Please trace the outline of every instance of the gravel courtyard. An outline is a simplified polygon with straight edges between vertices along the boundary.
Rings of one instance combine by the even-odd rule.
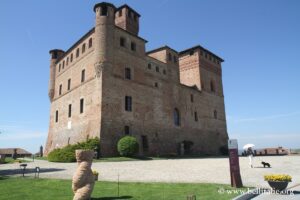
[[[228,158],[199,158],[195,159],[174,159],[160,160],[138,161],[108,162],[94,162],[91,168],[100,172],[99,179],[107,181],[117,181],[119,173],[119,177],[120,181],[140,182],[165,182],[216,183],[230,184],[229,165]],[[291,175],[293,179],[289,186],[292,186],[300,183],[300,156],[270,156],[266,157],[255,157],[254,164],[254,168],[249,168],[248,163],[248,157],[240,157],[240,164],[242,180],[245,186],[254,186],[267,187],[268,185],[263,179],[264,174],[273,173],[285,173]],[[41,168],[40,178],[48,178],[71,179],[73,174],[76,169],[77,165],[76,163],[51,163],[47,161],[40,160],[36,160],[33,162],[29,162],[27,168],[29,171],[38,166]],[[0,175],[11,175],[20,176],[20,169],[19,164],[2,164],[0,167]],[[261,160],[268,162],[272,165],[272,168],[263,168],[261,164],[260,165]],[[29,173],[25,176],[34,176],[34,173]]]

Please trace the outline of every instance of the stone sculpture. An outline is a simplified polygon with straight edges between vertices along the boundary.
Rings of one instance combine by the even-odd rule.
[[[72,184],[72,188],[74,193],[74,197],[73,200],[89,200],[91,196],[94,187],[95,179],[94,181],[94,176],[91,169],[92,162],[94,154],[95,153],[91,150],[76,150],[76,158],[78,165],[78,167],[73,177]]]

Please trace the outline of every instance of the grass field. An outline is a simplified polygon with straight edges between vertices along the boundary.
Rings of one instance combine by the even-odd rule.
[[[218,189],[231,191],[233,189],[227,185],[211,184],[183,184],[161,183],[119,183],[119,196],[118,193],[118,184],[113,182],[102,182],[100,181],[96,182],[92,196],[92,200],[109,200],[118,199],[141,200],[185,200],[188,195],[192,194],[196,195],[197,199],[219,200],[231,199],[238,194],[229,194],[226,192],[223,194],[219,194]],[[40,179],[24,178],[12,178],[0,177],[0,200],[13,200],[17,199],[28,200],[65,200],[72,199],[73,195],[71,188],[71,180]]]
[[[12,158],[7,157],[6,159],[5,157],[5,163],[4,164],[14,163],[18,162],[19,163],[24,163],[29,162],[31,161],[24,160],[21,158],[19,158],[15,160]]]

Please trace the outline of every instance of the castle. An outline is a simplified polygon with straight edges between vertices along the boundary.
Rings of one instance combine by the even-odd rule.
[[[222,147],[226,146],[228,137],[227,132],[222,81],[221,58],[199,45],[179,52],[168,46],[165,46],[146,52],[145,47],[147,41],[138,35],[140,14],[126,4],[117,8],[112,4],[104,2],[94,5],[95,19],[95,26],[66,51],[55,49],[50,51],[50,67],[49,96],[51,103],[49,131],[45,150],[46,154],[55,148],[61,147],[96,137],[100,138],[100,152],[102,156],[113,156],[118,154],[116,145],[119,139],[126,135],[131,135],[139,139],[139,155],[167,155],[198,154],[215,155],[220,154]]]

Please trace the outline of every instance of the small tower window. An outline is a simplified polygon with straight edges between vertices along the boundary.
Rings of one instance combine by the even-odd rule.
[[[134,21],[137,21],[138,18],[137,15],[134,15]]]
[[[157,88],[158,88],[158,83],[156,81],[154,86]]]
[[[174,123],[176,126],[180,126],[180,114],[178,109],[176,107],[174,110],[174,117],[173,115],[174,119]]]
[[[168,53],[168,60],[171,61],[172,61],[172,57],[171,53]]]
[[[84,68],[81,72],[81,82],[84,82],[85,80],[85,70]]]
[[[80,99],[80,113],[83,113],[84,111],[84,99],[82,99],[84,98]]]
[[[61,64],[59,64],[59,73],[61,70]]]
[[[118,13],[119,17],[123,16],[122,15],[122,11],[121,9]]]
[[[104,4],[101,8],[101,16],[107,16],[108,12],[107,6],[105,5]]]
[[[121,37],[120,40],[120,45],[121,47],[125,47],[126,40],[124,39],[126,38]]]
[[[129,68],[125,68],[125,79],[131,80],[131,69]]]
[[[215,92],[215,86],[213,80],[211,80],[210,85],[211,92]]]
[[[214,118],[217,119],[218,115],[217,117],[218,114],[216,110],[214,110]]]
[[[62,69],[64,69],[65,64],[65,60],[64,62],[63,60]]]
[[[92,46],[92,38],[90,38],[89,41],[89,46],[87,47],[91,48]]]
[[[125,135],[129,135],[130,133],[130,127],[129,126],[125,126],[124,129],[124,131]]]
[[[167,70],[163,69],[163,74],[166,75],[166,71]]]
[[[76,53],[76,58],[79,57],[79,48],[77,48]]]
[[[194,51],[192,49],[189,53],[190,56],[194,54]]]
[[[125,110],[128,111],[132,111],[132,97],[130,96],[125,96]]]
[[[136,51],[136,44],[133,42],[131,42],[131,49],[132,51]]]
[[[74,61],[73,60],[73,52],[70,57],[70,62]]]
[[[72,104],[69,104],[68,109],[68,117],[71,118],[72,112]]]
[[[148,65],[148,69],[151,69],[151,64],[149,63]]]
[[[192,102],[194,102],[194,97],[192,93],[190,96],[191,103]]]
[[[159,72],[159,68],[160,67],[156,66],[156,72]]]
[[[55,121],[57,124],[58,120],[58,110],[56,110],[55,117]]]
[[[194,120],[197,121],[198,121],[198,117],[197,112],[194,112]]]
[[[59,89],[59,95],[63,94],[62,93],[62,84],[60,84]]]
[[[68,90],[70,90],[71,86],[71,79],[68,79]]]
[[[69,62],[69,58],[68,56],[66,63],[67,66]]]
[[[85,43],[82,45],[82,53],[86,52],[85,51],[86,46]]]
[[[177,63],[177,57],[175,56],[173,56],[173,59],[174,63]]]

